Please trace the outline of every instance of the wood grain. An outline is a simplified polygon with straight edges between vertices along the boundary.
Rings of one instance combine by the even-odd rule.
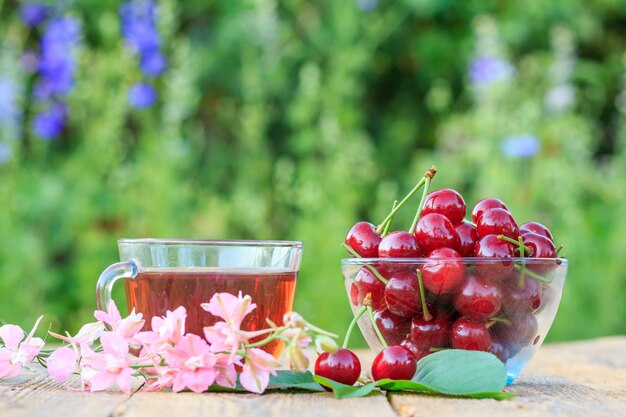
[[[117,392],[109,392],[93,393],[70,391],[62,384],[47,377],[44,368],[36,367],[32,370],[27,371],[16,377],[0,381],[0,417],[9,417],[42,416],[49,417],[101,417],[110,416],[116,406],[128,400],[130,396]]]
[[[132,397],[118,392],[88,393],[69,391],[62,385],[47,378],[43,369],[37,368],[18,377],[0,381],[0,417],[44,416],[49,417],[151,417],[162,416],[173,417],[214,416],[218,417],[237,416],[280,416],[315,417],[336,416],[383,417],[399,415],[403,417],[487,417],[503,415],[517,417],[545,416],[626,417],[626,337],[613,337],[589,341],[550,345],[542,347],[527,369],[510,388],[521,396],[505,401],[460,399],[401,393],[384,395],[377,393],[364,398],[337,400],[329,393],[310,394],[300,393],[273,393],[264,395],[215,393],[207,394],[181,393],[183,394],[136,392]],[[358,353],[363,360],[363,368],[368,369],[373,356],[368,350]]]
[[[234,416],[253,416],[257,417],[276,416],[320,417],[369,417],[396,417],[395,413],[384,395],[378,393],[364,398],[337,400],[330,393],[306,394],[273,393],[261,396],[250,394],[235,394],[215,393],[203,395],[198,395],[191,393],[174,394],[170,393],[140,393],[136,394],[127,402],[116,408],[113,417],[182,416],[186,417],[207,416],[227,417]]]
[[[541,348],[529,366],[509,389],[519,393],[519,397],[505,401],[485,400],[445,399],[425,395],[389,394],[390,402],[399,415],[403,417],[435,416],[466,417],[474,416],[481,417],[503,415],[521,417],[547,416],[616,417],[626,416],[626,337],[614,337],[585,342],[547,345]]]

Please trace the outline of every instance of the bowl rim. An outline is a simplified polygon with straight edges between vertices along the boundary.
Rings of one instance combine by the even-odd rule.
[[[432,261],[444,261],[457,262],[459,260],[465,263],[478,264],[501,263],[505,262],[531,264],[537,264],[556,263],[560,266],[567,266],[569,261],[565,258],[523,258],[519,257],[503,258],[470,257],[448,258],[436,258],[438,257],[428,258],[423,257],[419,258],[341,258],[341,265],[365,265],[378,263],[409,264],[425,264]]]

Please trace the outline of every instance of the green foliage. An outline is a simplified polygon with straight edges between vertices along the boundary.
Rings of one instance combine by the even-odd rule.
[[[75,1],[71,12],[82,20],[84,31],[76,88],[70,97],[70,124],[62,139],[42,143],[28,130],[31,112],[24,113],[23,132],[10,132],[14,158],[0,167],[0,317],[27,326],[44,312],[56,328],[75,330],[93,311],[95,282],[101,270],[117,260],[116,239],[123,237],[165,237],[289,239],[304,240],[305,250],[295,308],[316,324],[341,334],[351,319],[338,261],[345,254],[340,245],[349,227],[360,218],[380,223],[394,198],[403,195],[432,163],[440,170],[431,188],[453,187],[464,193],[470,206],[485,195],[504,199],[519,220],[539,220],[550,226],[571,261],[566,291],[549,338],[561,340],[626,332],[626,265],[622,257],[626,250],[626,89],[622,36],[626,7],[616,0],[589,3],[581,0],[505,2],[464,1],[382,0],[372,12],[358,8],[359,1],[160,1],[159,24],[170,66],[159,82],[160,101],[154,108],[138,112],[127,107],[126,89],[139,78],[137,62],[120,37],[116,2]],[[14,63],[20,52],[33,46],[33,35],[19,22],[16,1],[0,1],[0,62]],[[516,67],[512,78],[479,91],[468,82],[467,69],[472,57],[491,49]],[[538,137],[542,149],[532,158],[511,159],[500,151],[503,138],[524,133]],[[559,84],[573,87],[574,104],[551,112],[545,98]],[[407,228],[414,214],[408,208],[398,213],[394,224]],[[19,73],[25,89],[23,109],[30,109],[29,76]]]

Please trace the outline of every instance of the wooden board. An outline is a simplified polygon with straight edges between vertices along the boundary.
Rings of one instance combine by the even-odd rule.
[[[414,394],[390,394],[386,396],[378,393],[365,398],[337,400],[329,393],[309,394],[274,393],[260,396],[251,394],[236,394],[150,393],[138,391],[129,396],[117,392],[95,393],[73,392],[46,377],[43,369],[37,368],[17,377],[0,382],[0,417],[44,416],[49,417],[149,417],[162,416],[173,417],[214,416],[218,417],[237,416],[293,416],[302,417],[349,416],[458,417],[475,416],[482,417],[501,416],[601,416],[626,416],[626,337],[613,337],[581,342],[548,345],[541,348],[529,367],[509,389],[519,393],[520,397],[504,401],[445,398]],[[364,360],[364,369],[374,356],[366,350],[358,353]]]

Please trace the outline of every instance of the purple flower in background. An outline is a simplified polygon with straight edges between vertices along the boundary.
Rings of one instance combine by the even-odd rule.
[[[140,67],[144,74],[148,76],[154,77],[158,77],[165,69],[167,65],[167,60],[163,54],[159,51],[155,51],[144,54],[141,58],[140,63]]]
[[[152,106],[155,103],[157,98],[157,94],[155,90],[151,85],[144,83],[137,83],[132,86],[129,91],[128,96],[128,100],[132,108],[142,109]]]
[[[472,85],[477,86],[486,86],[498,82],[510,80],[512,78],[514,70],[512,65],[507,61],[499,58],[491,57],[477,57],[470,63],[469,70],[469,78]]]
[[[512,136],[506,137],[502,142],[501,147],[502,153],[511,158],[530,158],[539,152],[540,148],[540,143],[538,139],[531,135],[521,135],[519,136]]]
[[[60,102],[53,102],[49,108],[35,116],[32,126],[33,130],[38,137],[45,140],[51,140],[59,136],[65,126],[67,115],[67,108],[65,104]]]
[[[20,17],[24,24],[32,28],[36,27],[42,23],[48,16],[51,8],[47,5],[36,3],[27,2],[22,5],[20,9]]]
[[[363,11],[368,12],[372,11],[378,6],[379,2],[379,0],[357,0],[357,4],[359,8]]]
[[[0,165],[2,165],[6,163],[11,159],[13,154],[12,149],[8,144],[4,142],[0,142]]]
[[[122,34],[128,43],[142,55],[159,50],[161,41],[160,35],[156,26],[156,21],[155,17],[156,11],[156,6],[154,0],[130,0],[121,5],[119,11],[121,19],[121,26]]]
[[[38,56],[34,51],[30,50],[26,50],[22,55],[20,59],[20,65],[23,70],[30,74],[35,73],[38,67]]]
[[[45,30],[41,40],[41,55],[39,61],[38,69],[41,79],[36,89],[36,98],[43,100],[47,99],[52,95],[63,96],[70,92],[73,86],[76,65],[73,52],[77,47],[80,40],[80,25],[76,20],[70,17],[61,17],[53,20],[49,23]]]
[[[0,128],[5,125],[12,125],[16,123],[20,115],[20,110],[17,104],[18,90],[17,85],[9,79],[0,78]]]

